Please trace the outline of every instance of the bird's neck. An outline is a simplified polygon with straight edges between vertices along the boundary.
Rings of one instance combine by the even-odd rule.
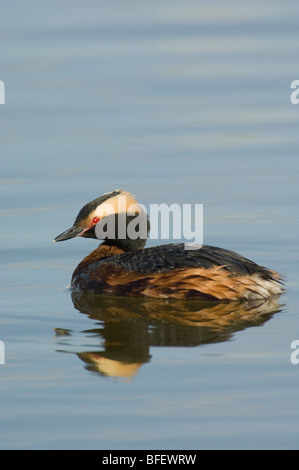
[[[81,261],[80,265],[88,265],[91,263],[98,261],[102,259],[121,254],[125,252],[125,250],[119,247],[114,244],[104,242],[101,244],[94,250]]]

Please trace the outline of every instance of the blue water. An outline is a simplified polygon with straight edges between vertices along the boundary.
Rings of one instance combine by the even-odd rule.
[[[0,448],[5,449],[256,449],[299,448],[298,402],[299,366],[290,362],[292,340],[299,339],[298,251],[299,107],[290,103],[291,81],[298,79],[297,52],[299,32],[295,1],[200,2],[196,0],[135,1],[71,1],[19,2],[12,0],[3,6],[0,22],[1,46],[0,78],[5,84],[5,105],[0,105],[1,173],[0,339],[5,345],[5,364],[0,365]],[[285,275],[287,291],[276,303],[249,312],[241,308],[216,311],[214,306],[142,300],[123,301],[116,298],[76,298],[68,289],[72,272],[80,260],[97,245],[93,240],[76,239],[53,245],[52,239],[71,226],[80,208],[88,201],[119,187],[134,193],[140,203],[200,203],[204,205],[204,243],[231,249]]]

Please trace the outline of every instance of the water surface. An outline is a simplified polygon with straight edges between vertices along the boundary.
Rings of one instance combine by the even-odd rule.
[[[1,224],[1,321],[0,338],[5,344],[5,364],[0,366],[0,439],[2,449],[142,449],[299,448],[298,403],[299,366],[291,363],[291,342],[299,337],[298,254],[298,107],[290,103],[290,82],[299,78],[297,65],[298,23],[294,2],[219,2],[176,1],[152,2],[91,1],[84,3],[74,0],[71,9],[66,1],[22,2],[8,1],[1,16],[1,58],[0,79],[5,82],[6,104],[0,106],[1,132],[0,214]],[[80,208],[88,201],[119,187],[134,193],[140,203],[204,203],[204,242],[234,250],[285,275],[287,291],[280,299],[254,306],[175,302],[72,295],[68,288],[75,265],[97,245],[93,240],[76,239],[53,245],[52,238],[71,226]],[[149,241],[149,245],[166,241]]]

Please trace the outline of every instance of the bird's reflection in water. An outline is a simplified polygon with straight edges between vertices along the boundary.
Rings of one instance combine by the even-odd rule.
[[[72,293],[72,298],[75,308],[97,322],[96,328],[82,332],[86,335],[98,336],[100,345],[99,350],[91,351],[77,352],[78,357],[85,363],[86,369],[103,375],[115,377],[131,377],[135,375],[142,364],[150,361],[150,346],[164,346],[189,347],[225,341],[231,338],[234,333],[252,326],[262,325],[281,309],[281,305],[276,297],[266,301],[218,303],[203,301],[193,301],[164,300],[144,298],[125,298],[110,296]],[[62,334],[58,328],[57,333]]]

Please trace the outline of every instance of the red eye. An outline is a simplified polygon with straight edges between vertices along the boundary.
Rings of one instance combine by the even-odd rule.
[[[96,216],[92,219],[92,223],[95,224],[97,224],[100,220],[100,218]]]

